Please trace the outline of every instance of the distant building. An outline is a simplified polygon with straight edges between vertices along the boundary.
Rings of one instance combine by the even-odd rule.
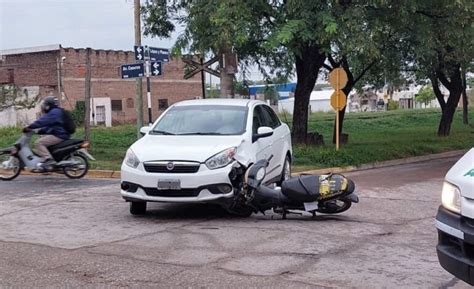
[[[60,87],[62,94],[60,101],[62,106],[68,109],[73,109],[78,105],[83,105],[85,95],[86,49],[80,48],[65,48],[58,44],[46,46],[6,50],[0,51],[0,85],[15,85],[31,97],[33,93],[41,98],[51,94],[58,95]],[[121,79],[119,72],[120,64],[135,63],[134,52],[117,50],[99,50],[91,49],[91,123],[107,125],[136,122],[135,103],[136,88],[135,79]],[[162,65],[163,75],[151,78],[152,111],[154,119],[170,105],[181,100],[197,98],[201,93],[201,85],[199,77],[183,80],[184,70],[184,63],[177,59],[173,59],[169,62]],[[19,112],[13,109],[0,112],[0,125],[15,125],[20,122],[27,122],[36,117],[37,110],[33,109],[26,112]],[[143,95],[144,119],[147,120],[146,82],[144,78],[143,85]]]
[[[287,83],[285,84],[271,84],[253,85],[249,86],[249,92],[250,98],[263,100],[264,98],[264,94],[267,87],[274,87],[278,93],[279,95],[279,99],[286,99],[294,96],[294,92],[296,88],[296,83]]]
[[[330,104],[330,100],[331,96],[334,92],[333,88],[328,90],[314,91],[311,92],[309,107],[310,112],[325,112],[334,111]],[[283,112],[293,114],[294,107],[294,103],[295,97],[284,99],[280,99],[278,106],[278,112],[283,113]]]

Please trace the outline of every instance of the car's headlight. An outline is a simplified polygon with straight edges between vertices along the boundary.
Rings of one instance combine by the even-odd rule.
[[[455,186],[447,182],[444,182],[442,192],[442,206],[449,210],[456,213],[460,213],[461,205],[461,197],[459,189]]]
[[[140,162],[136,155],[134,153],[131,149],[129,149],[126,154],[125,159],[125,164],[133,168],[137,168]]]
[[[232,148],[227,149],[209,158],[205,163],[208,168],[212,170],[224,167],[231,163],[234,159],[235,158],[233,158],[236,152],[236,147],[232,147]]]

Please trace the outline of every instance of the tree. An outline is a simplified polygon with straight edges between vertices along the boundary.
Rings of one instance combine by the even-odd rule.
[[[427,86],[423,86],[418,93],[415,98],[417,102],[419,102],[425,104],[425,106],[429,104],[432,100],[436,99],[433,89]]]
[[[221,96],[234,97],[234,75],[237,69],[237,63],[236,54],[243,60],[250,55],[254,55],[259,46],[254,44],[263,36],[266,19],[261,17],[269,7],[266,0],[245,1],[231,0],[166,1],[162,0],[146,0],[142,8],[145,28],[144,34],[163,38],[170,37],[176,26],[184,26],[184,30],[179,36],[172,51],[176,55],[180,55],[185,51],[191,54],[218,56],[220,73]]]
[[[436,97],[441,107],[442,113],[438,129],[438,136],[448,136],[450,132],[452,121],[462,93],[465,86],[463,82],[463,73],[474,57],[474,13],[474,5],[472,1],[450,1],[446,0],[428,1],[419,0],[415,1],[404,0],[393,6],[394,12],[400,15],[401,24],[400,29],[405,36],[404,41],[409,48],[409,52],[406,62],[407,69],[413,71],[419,79],[430,79]],[[445,87],[449,92],[447,100],[441,91],[440,85]]]

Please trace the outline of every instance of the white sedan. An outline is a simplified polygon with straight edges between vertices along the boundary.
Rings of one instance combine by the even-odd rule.
[[[287,125],[281,122],[270,106],[261,101],[240,99],[208,99],[184,101],[174,104],[163,113],[152,126],[141,128],[144,137],[134,143],[127,152],[121,168],[121,195],[130,205],[130,214],[145,214],[147,202],[172,202],[176,203],[211,202],[218,203],[226,207],[231,203],[235,191],[239,189],[246,168],[258,160],[271,158],[265,181],[267,183],[278,183],[288,178],[291,173],[292,148],[290,131]]]

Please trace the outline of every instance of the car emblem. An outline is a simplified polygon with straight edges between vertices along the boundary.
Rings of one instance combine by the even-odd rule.
[[[166,166],[167,170],[171,171],[172,170],[174,169],[174,163],[172,162],[168,162]]]

